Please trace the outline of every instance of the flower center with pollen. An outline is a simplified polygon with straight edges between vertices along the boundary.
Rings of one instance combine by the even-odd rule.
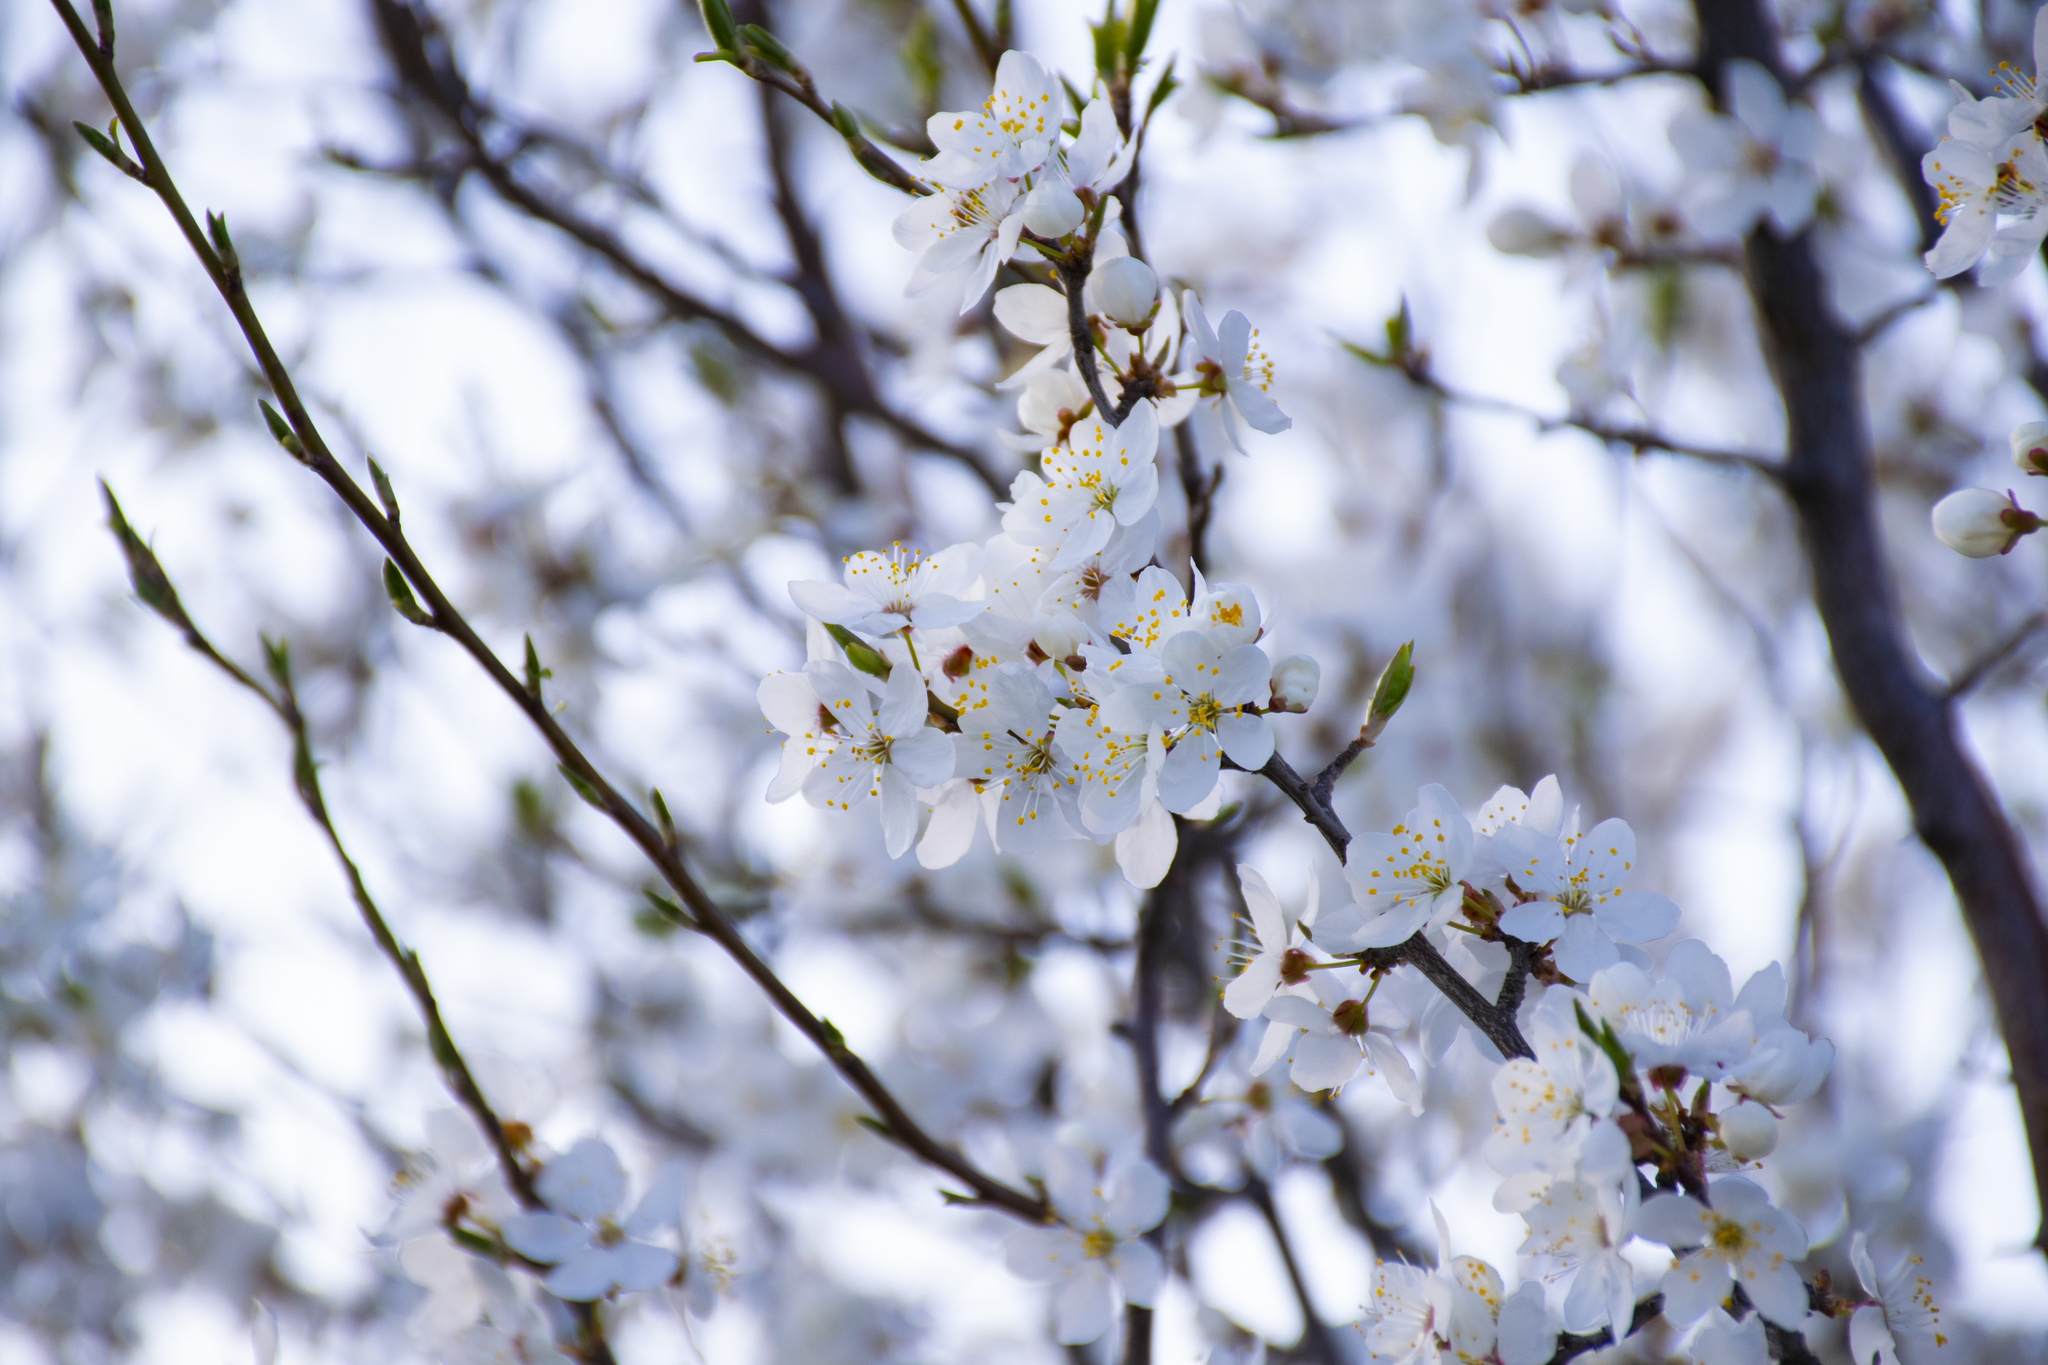
[[[1106,1230],[1099,1228],[1084,1234],[1082,1241],[1084,1255],[1091,1259],[1103,1259],[1109,1256],[1117,1244],[1117,1238]]]
[[[1725,1256],[1737,1257],[1749,1247],[1749,1233],[1742,1224],[1733,1220],[1717,1220],[1709,1240],[1714,1249]]]

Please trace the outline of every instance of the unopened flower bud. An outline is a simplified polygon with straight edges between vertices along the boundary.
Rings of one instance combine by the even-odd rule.
[[[1731,1156],[1740,1162],[1758,1160],[1774,1151],[1778,1138],[1778,1123],[1770,1108],[1760,1103],[1745,1100],[1717,1114],[1721,1140]]]
[[[1948,547],[1970,558],[1987,558],[2008,553],[2020,538],[2043,527],[2042,519],[2019,507],[2010,490],[2003,496],[1990,490],[1966,487],[1947,495],[1931,509],[1934,535]]]
[[[2023,424],[2011,433],[2011,446],[2014,462],[2025,473],[2031,475],[2048,475],[2048,421]]]
[[[1301,713],[1309,709],[1318,693],[1320,674],[1318,662],[1306,655],[1298,654],[1279,661],[1274,667],[1271,680],[1271,710]]]
[[[1077,196],[1064,184],[1049,181],[1040,184],[1029,192],[1022,207],[1023,225],[1037,235],[1050,238],[1063,237],[1075,230],[1086,218],[1086,211]]]
[[[1104,262],[1092,272],[1090,280],[1095,300],[1103,315],[1119,326],[1135,329],[1148,325],[1158,306],[1158,282],[1155,273],[1142,260],[1123,255]]]
[[[1031,620],[1032,640],[1048,659],[1063,659],[1078,652],[1079,646],[1090,639],[1090,630],[1077,614],[1061,606],[1040,607]]]
[[[1558,255],[1572,239],[1572,234],[1532,210],[1521,207],[1510,207],[1495,217],[1487,228],[1488,239],[1497,251],[1507,254],[1541,257]]]

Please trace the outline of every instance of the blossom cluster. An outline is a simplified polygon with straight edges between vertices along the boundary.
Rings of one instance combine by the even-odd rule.
[[[1948,116],[1948,134],[1923,158],[1923,175],[1939,196],[1938,218],[1945,225],[1942,235],[1925,257],[1928,268],[1939,278],[1949,278],[1984,260],[1978,279],[1989,287],[2014,279],[2039,250],[2048,225],[2048,143],[2043,137],[2048,100],[2038,84],[2038,73],[2048,69],[2048,9],[2037,14],[2034,27],[2035,77],[2030,77],[2001,64],[1997,90],[1981,100],[1955,82],[1950,82],[1958,101]]]
[[[1034,466],[1015,475],[996,536],[923,554],[898,546],[849,556],[840,582],[794,581],[790,597],[813,624],[805,669],[766,677],[758,690],[763,714],[786,741],[768,796],[845,810],[876,797],[887,851],[938,869],[963,858],[983,827],[998,850],[1021,854],[1063,837],[1110,844],[1132,883],[1150,887],[1164,875],[1178,841],[1171,816],[1198,810],[1214,794],[1223,760],[1256,772],[1274,753],[1268,714],[1308,709],[1320,672],[1305,656],[1274,662],[1262,647],[1262,610],[1250,590],[1191,573],[1192,593],[1159,563],[1159,433],[1206,402],[1235,437],[1237,419],[1270,433],[1290,425],[1268,392],[1272,370],[1247,319],[1233,311],[1213,329],[1192,291],[1175,297],[1104,222],[1130,151],[1105,100],[1087,104],[1072,141],[1062,142],[1062,93],[1034,57],[1010,51],[984,111],[934,116],[928,177],[943,188],[898,219],[898,238],[922,251],[912,291],[964,276],[971,306],[1024,236],[1061,263],[1092,262],[1077,305],[1094,369],[1115,391],[1116,412],[1099,412],[1074,351],[1073,300],[1047,284],[1016,284],[996,296],[996,317],[1040,352],[1017,373],[1022,448],[1038,452]]]

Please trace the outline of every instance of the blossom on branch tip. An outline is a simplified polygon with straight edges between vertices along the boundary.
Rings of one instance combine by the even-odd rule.
[[[1433,921],[1445,923],[1463,901],[1463,882],[1473,869],[1475,850],[1473,831],[1448,790],[1434,783],[1419,792],[1418,806],[1388,833],[1366,832],[1354,838],[1344,872],[1356,903],[1324,919],[1318,942],[1333,952],[1350,952],[1399,944]]]
[[[543,1283],[550,1292],[567,1301],[589,1301],[620,1291],[650,1288],[668,1278],[679,1264],[674,1252],[637,1240],[674,1223],[679,1216],[686,1177],[680,1165],[667,1166],[624,1222],[615,1221],[625,1193],[625,1174],[611,1148],[599,1139],[585,1139],[543,1169],[535,1188],[551,1212],[508,1216],[502,1227],[506,1243],[525,1257],[554,1267]]]

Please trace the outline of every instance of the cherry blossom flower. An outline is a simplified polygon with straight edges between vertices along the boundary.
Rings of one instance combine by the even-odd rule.
[[[1182,295],[1182,308],[1197,355],[1193,374],[1183,384],[1213,398],[1224,416],[1224,428],[1233,445],[1243,454],[1233,413],[1260,432],[1273,435],[1290,428],[1292,423],[1267,392],[1273,380],[1273,363],[1257,342],[1257,334],[1242,313],[1233,310],[1224,317],[1220,330],[1213,330],[1195,294],[1191,290]]]
[[[1114,429],[1095,415],[1073,424],[1066,449],[1049,450],[1041,463],[1043,474],[1021,471],[1012,483],[1010,509],[1004,513],[1003,529],[1023,544],[1054,549],[1052,564],[1056,570],[1102,550],[1117,526],[1134,524],[1151,511],[1158,492],[1156,413],[1142,404]]]
[[[1168,811],[1185,814],[1206,799],[1215,786],[1223,753],[1240,767],[1257,772],[1273,754],[1274,737],[1265,717],[1245,711],[1269,698],[1271,662],[1254,644],[1227,645],[1205,630],[1187,629],[1169,636],[1160,650],[1160,679],[1121,687],[1103,703],[1104,723],[1127,733],[1149,732],[1156,725],[1168,734],[1171,746],[1159,771],[1158,792]]]
[[[1738,59],[1725,64],[1727,101],[1732,118],[1703,110],[1685,110],[1671,123],[1670,140],[1690,167],[1704,175],[1705,192],[1693,215],[1702,232],[1710,236],[1742,236],[1766,213],[1781,236],[1795,234],[1811,220],[1821,184],[1812,162],[1822,130],[1813,112],[1802,105],[1788,105],[1778,79],[1754,60]]]
[[[2048,475],[2048,422],[2031,422],[2015,427],[2010,436],[2010,447],[2015,465],[2029,476]]]
[[[1876,1301],[1855,1308],[1849,1326],[1850,1354],[1858,1365],[1932,1365],[1944,1358],[1948,1339],[1940,1329],[1940,1310],[1932,1295],[1932,1283],[1922,1271],[1922,1257],[1903,1257],[1890,1273],[1880,1278],[1869,1254],[1866,1236],[1858,1231],[1851,1241],[1851,1260],[1864,1293]]]
[[[1336,1089],[1351,1081],[1363,1068],[1368,1075],[1381,1075],[1396,1098],[1420,1113],[1420,1085],[1409,1062],[1392,1038],[1406,1022],[1397,1012],[1391,1025],[1385,1021],[1390,1008],[1382,1004],[1380,1022],[1373,1022],[1363,982],[1353,973],[1349,984],[1335,971],[1311,972],[1305,994],[1276,994],[1267,1001],[1262,1012],[1270,1022],[1252,1071],[1257,1075],[1284,1060],[1290,1063],[1290,1080],[1305,1091]]]
[[[928,698],[924,681],[914,668],[898,664],[886,681],[877,682],[836,661],[820,660],[806,665],[806,677],[841,738],[839,743],[821,755],[802,785],[807,798],[845,811],[871,796],[879,797],[886,850],[893,859],[906,851],[916,833],[919,789],[934,787],[953,775],[954,751],[945,734],[926,725]]]
[[[1571,1179],[1553,1181],[1516,1208],[1531,1231],[1520,1253],[1550,1259],[1571,1279],[1562,1304],[1564,1329],[1576,1333],[1590,1333],[1604,1324],[1615,1324],[1617,1336],[1625,1336],[1633,1319],[1635,1300],[1632,1268],[1619,1249],[1628,1238],[1628,1224],[1635,1209],[1632,1171],[1627,1179],[1594,1181]]]
[[[963,314],[982,299],[1000,266],[1014,254],[1024,229],[1023,198],[1015,181],[998,179],[974,188],[946,191],[918,199],[901,212],[893,224],[894,239],[904,248],[921,253],[906,291],[912,297],[953,283],[961,287]]]
[[[985,686],[984,693],[963,706],[959,722],[957,772],[997,790],[999,803],[995,823],[998,847],[1013,852],[1036,848],[1080,825],[1076,804],[1078,779],[1064,751],[1059,747],[1052,712],[1056,709],[1050,690],[1033,673],[1006,663]]]
[[[399,1178],[394,1190],[400,1200],[384,1233],[395,1241],[406,1241],[458,1218],[490,1226],[517,1209],[495,1154],[472,1119],[463,1112],[448,1107],[429,1112],[425,1120],[427,1149]]]
[[[1257,1018],[1281,986],[1296,986],[1307,979],[1310,965],[1326,959],[1298,937],[1300,925],[1313,926],[1318,912],[1319,886],[1314,866],[1310,866],[1304,905],[1299,917],[1284,910],[1261,873],[1246,863],[1236,868],[1258,949],[1224,991],[1223,1002],[1227,1010],[1239,1019]]]
[[[1793,1264],[1807,1254],[1807,1237],[1795,1218],[1771,1206],[1764,1190],[1744,1178],[1728,1176],[1710,1188],[1711,1207],[1683,1194],[1662,1193],[1646,1201],[1634,1218],[1634,1232],[1684,1253],[1661,1281],[1665,1316],[1680,1327],[1695,1323],[1730,1293],[1730,1276],[1740,1283],[1759,1310],[1777,1324],[1797,1328],[1808,1312],[1808,1293]]]
[[[1438,1269],[1432,1273],[1411,1265],[1376,1261],[1371,1277],[1369,1297],[1360,1326],[1371,1360],[1399,1365],[1417,1365],[1442,1359],[1475,1365],[1493,1358],[1497,1343],[1497,1317],[1505,1297],[1498,1272],[1480,1258],[1450,1255],[1448,1228],[1441,1212],[1431,1205],[1438,1232]]]
[[[1419,792],[1418,806],[1388,833],[1366,832],[1353,839],[1344,873],[1353,893],[1355,904],[1326,918],[1318,941],[1333,952],[1351,952],[1403,942],[1433,920],[1446,921],[1463,900],[1462,882],[1472,871],[1475,849],[1473,831],[1448,790],[1434,783]]]
[[[811,580],[795,580],[788,585],[791,598],[808,616],[864,634],[883,635],[910,629],[929,630],[959,625],[987,608],[986,602],[961,600],[974,586],[980,574],[981,547],[971,544],[957,544],[927,558],[898,545],[884,555],[865,550],[847,558],[843,585]]]
[[[1535,943],[1555,943],[1552,954],[1560,969],[1575,980],[1588,980],[1598,971],[1620,960],[1614,942],[1640,943],[1662,937],[1678,924],[1679,908],[1664,896],[1623,888],[1635,858],[1635,836],[1625,821],[1609,818],[1582,836],[1568,829],[1562,839],[1549,837],[1524,824],[1507,824],[1492,835],[1490,852],[1524,894],[1535,897],[1509,908],[1500,918],[1501,932]]]
[[[940,112],[927,120],[927,133],[939,153],[920,166],[927,180],[958,190],[971,190],[998,179],[1015,181],[1038,169],[1051,153],[1059,137],[1064,101],[1055,81],[1036,57],[1014,48],[1004,53],[997,67],[994,86],[980,111]]]
[[[757,690],[757,702],[773,730],[785,734],[778,771],[767,790],[766,799],[772,803],[784,801],[800,792],[819,765],[846,737],[821,699],[808,665],[806,671],[774,673],[764,677]],[[846,690],[846,683],[836,672],[828,671],[820,675],[829,689]]]
[[[1055,1339],[1064,1344],[1082,1344],[1099,1338],[1113,1323],[1118,1290],[1127,1302],[1149,1307],[1163,1279],[1163,1267],[1157,1251],[1141,1237],[1164,1218],[1168,1205],[1168,1182],[1156,1167],[1143,1160],[1114,1169],[1100,1179],[1077,1152],[1056,1148],[1047,1162],[1046,1187],[1062,1223],[1052,1227],[1024,1229],[1011,1234],[1004,1244],[1005,1262],[1013,1272],[1029,1280],[1059,1282],[1054,1298]]]
[[[1589,1133],[1612,1112],[1619,1095],[1619,1079],[1611,1061],[1585,1038],[1576,1023],[1577,996],[1568,987],[1554,986],[1547,990],[1530,1017],[1528,1029],[1537,1057],[1509,1059],[1495,1072],[1490,1085],[1499,1113],[1485,1147],[1486,1160],[1503,1174],[1539,1170],[1563,1173],[1575,1170]]]
[[[1989,288],[2016,277],[2038,249],[2048,225],[2048,149],[2031,127],[1999,146],[1988,147],[1956,138],[1944,139],[1922,159],[1923,178],[1935,189],[1939,201],[1936,214],[1945,231],[1924,257],[1927,268],[1939,278],[1950,278],[1989,258],[1977,278]]]
[[[508,1216],[501,1227],[507,1244],[529,1259],[555,1266],[543,1282],[550,1293],[569,1301],[586,1301],[655,1286],[674,1272],[678,1263],[675,1253],[639,1240],[677,1221],[686,1175],[678,1164],[665,1168],[624,1222],[615,1221],[625,1193],[625,1174],[610,1146],[595,1138],[585,1139],[543,1169],[535,1188],[551,1212]]]

